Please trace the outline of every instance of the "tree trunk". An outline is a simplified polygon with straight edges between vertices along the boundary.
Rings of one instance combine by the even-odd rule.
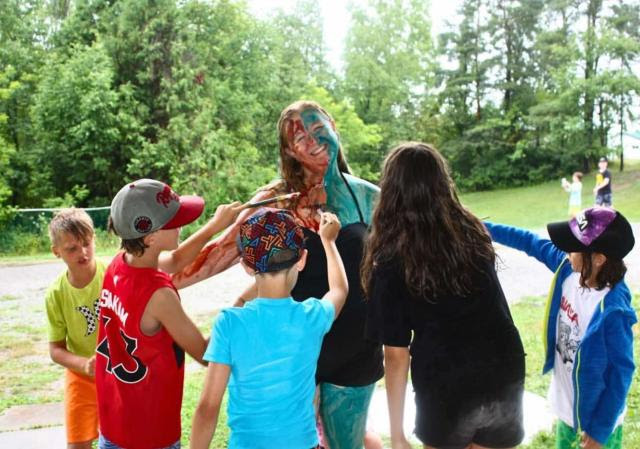
[[[591,150],[593,146],[594,125],[593,120],[595,105],[595,99],[593,95],[590,91],[589,81],[596,75],[598,55],[596,53],[597,49],[595,32],[598,14],[602,6],[602,0],[590,0],[587,9],[587,27],[585,49],[585,74],[586,86],[584,108],[584,120],[586,132],[586,139],[587,149]]]

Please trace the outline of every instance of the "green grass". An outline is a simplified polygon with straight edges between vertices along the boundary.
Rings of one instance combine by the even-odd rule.
[[[510,306],[514,321],[522,339],[526,355],[526,366],[525,389],[542,396],[546,396],[550,380],[549,376],[542,376],[542,368],[544,363],[543,340],[542,340],[546,298],[538,297],[531,297],[523,299],[516,304]]]
[[[488,217],[489,221],[508,224],[531,229],[540,229],[550,222],[568,219],[568,194],[561,187],[559,178],[539,185],[482,192],[469,193],[461,195],[461,202],[480,218]],[[615,166],[611,167],[613,192],[613,206],[622,212],[629,221],[634,222],[640,221],[640,161],[632,164],[627,164],[624,172],[620,173]],[[583,177],[582,206],[586,208],[593,205],[594,199],[592,192],[595,182],[595,173],[591,172]],[[569,173],[566,178],[571,178]]]
[[[182,436],[181,440],[184,447],[188,447],[189,437],[191,430],[192,418],[198,403],[203,386],[206,369],[202,367],[198,367],[195,371],[189,372],[185,374],[185,384],[183,397],[182,416]],[[230,430],[227,424],[227,417],[226,413],[227,403],[226,393],[221,408],[218,423],[214,437],[209,448],[220,448],[227,447],[230,434]]]

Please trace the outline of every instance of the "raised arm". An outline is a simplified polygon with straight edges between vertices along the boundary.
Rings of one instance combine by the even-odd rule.
[[[343,263],[335,243],[338,234],[340,229],[340,223],[336,215],[329,213],[322,213],[319,231],[320,238],[326,254],[329,289],[323,298],[333,303],[335,310],[335,315],[334,319],[338,317],[341,310],[345,302],[348,292],[348,283]]]
[[[159,268],[167,273],[174,273],[180,271],[193,261],[208,241],[216,234],[223,230],[234,222],[240,212],[245,206],[239,202],[219,205],[213,217],[203,226],[186,240],[180,244],[178,248],[172,251],[160,253],[159,262]]]
[[[234,223],[230,226],[219,236],[204,246],[199,252],[193,261],[179,271],[173,274],[172,280],[176,288],[180,289],[186,287],[202,280],[206,279],[227,269],[239,261],[239,252],[236,242],[241,224],[257,211],[254,209],[245,209],[238,214]],[[270,198],[276,195],[276,190],[263,190],[258,192],[249,202],[254,202]]]
[[[535,258],[546,265],[554,273],[566,257],[566,253],[560,250],[548,239],[544,239],[529,231],[520,228],[504,225],[485,222],[486,227],[494,241],[504,245],[524,252],[530,256]]]

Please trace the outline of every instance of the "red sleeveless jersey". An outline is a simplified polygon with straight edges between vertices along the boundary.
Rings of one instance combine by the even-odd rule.
[[[151,337],[143,334],[140,329],[140,321],[149,300],[156,290],[167,287],[176,290],[169,275],[152,268],[137,268],[128,266],[122,252],[114,258],[106,271],[100,298],[100,317],[96,363],[96,382],[99,408],[100,430],[104,437],[121,447],[129,449],[153,449],[167,447],[179,440],[181,435],[180,420],[184,373],[184,353],[164,328]]]

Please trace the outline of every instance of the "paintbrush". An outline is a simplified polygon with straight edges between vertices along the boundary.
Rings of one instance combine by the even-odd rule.
[[[270,204],[281,201],[292,200],[300,196],[300,192],[295,192],[291,193],[277,196],[263,200],[250,203],[245,204],[245,208],[253,208]]]

